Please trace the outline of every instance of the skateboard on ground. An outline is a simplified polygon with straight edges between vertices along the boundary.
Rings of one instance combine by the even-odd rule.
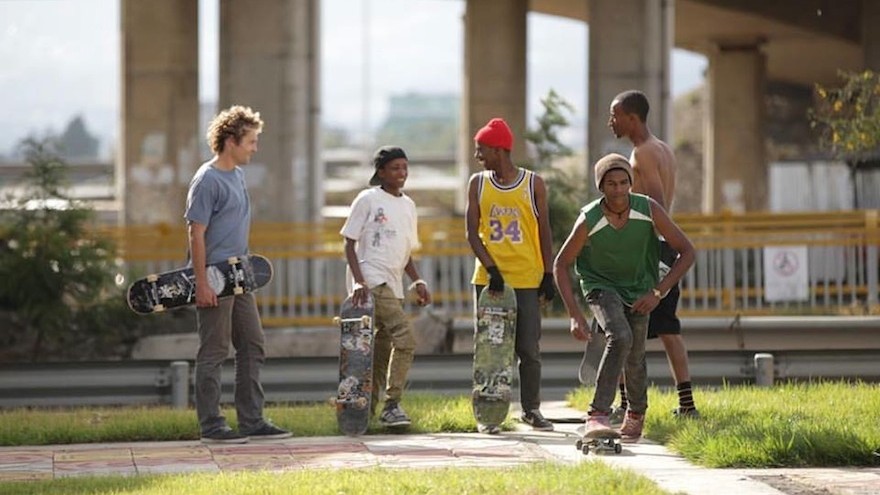
[[[594,430],[584,433],[584,428],[582,425],[577,431],[581,437],[575,444],[576,448],[586,455],[590,453],[599,454],[611,453],[618,454],[622,453],[621,434],[616,430],[611,428]]]
[[[195,275],[192,267],[186,267],[150,275],[134,281],[129,287],[127,293],[127,303],[134,312],[141,314],[150,314],[194,304],[196,291]],[[271,281],[273,274],[271,262],[263,256],[254,254],[240,257],[231,257],[225,261],[207,265],[207,275],[208,283],[218,298],[226,297],[250,292],[266,285]]]
[[[503,293],[491,293],[486,286],[479,296],[477,303],[474,347],[472,405],[479,432],[497,433],[501,424],[505,421],[509,411],[513,371],[517,309],[516,297],[513,289],[505,284]]]
[[[369,423],[371,408],[373,345],[373,328],[374,302],[371,294],[364,306],[355,306],[350,296],[343,301],[339,316],[333,319],[340,327],[339,384],[335,401],[338,425],[341,432],[349,436],[361,435],[366,432]]]
[[[604,333],[600,330],[597,322],[594,317],[590,323],[591,339],[585,346],[584,354],[578,372],[578,379],[581,384],[587,386],[593,386],[595,383],[600,363],[604,353],[606,345],[606,341]]]

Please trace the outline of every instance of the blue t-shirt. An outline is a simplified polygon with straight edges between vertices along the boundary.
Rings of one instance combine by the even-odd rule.
[[[250,204],[242,169],[237,167],[230,171],[225,171],[215,168],[212,161],[202,165],[194,175],[188,191],[185,215],[187,222],[195,222],[207,226],[205,237],[206,249],[206,263],[211,264],[223,261],[232,256],[242,256],[248,254],[248,241],[251,215]]]

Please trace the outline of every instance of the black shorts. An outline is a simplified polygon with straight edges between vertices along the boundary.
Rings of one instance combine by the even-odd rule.
[[[659,304],[651,313],[649,319],[647,339],[657,338],[660,334],[681,334],[681,326],[680,321],[676,314],[680,295],[680,290],[677,283],[665,297],[661,299]]]

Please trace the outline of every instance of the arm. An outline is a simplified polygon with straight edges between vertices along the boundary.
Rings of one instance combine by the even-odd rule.
[[[355,305],[359,306],[366,303],[369,291],[359,265],[355,248],[357,240],[346,237],[344,250],[346,259],[354,281],[352,299]]]
[[[672,220],[660,204],[651,199],[650,204],[656,231],[665,238],[667,243],[680,254],[664,278],[660,280],[656,288],[664,295],[680,281],[693,264],[695,259],[695,249],[688,238]],[[633,310],[646,314],[650,313],[659,303],[659,299],[652,292],[643,296],[633,304]]]
[[[553,265],[553,271],[560,296],[570,317],[570,332],[576,340],[589,341],[591,336],[588,324],[584,315],[574,297],[571,276],[571,269],[578,255],[589,242],[584,215],[580,215],[568,237],[557,255]]]
[[[534,184],[535,188],[534,193],[534,198],[538,214],[538,223],[539,237],[544,275],[539,290],[539,297],[543,298],[545,302],[551,301],[555,296],[554,292],[551,262],[552,258],[552,234],[549,219],[549,208],[547,198],[547,192],[545,184],[542,178],[536,174]]]
[[[642,149],[638,149],[633,152],[633,157],[632,166],[637,179],[632,191],[644,194],[657,201],[664,209],[668,207],[664,193],[664,189],[659,170],[658,158],[648,150]]]
[[[196,305],[199,307],[214,307],[218,304],[216,295],[210,287],[207,280],[206,253],[205,233],[207,228],[207,225],[191,221],[188,224],[188,230],[189,244],[193,269],[195,277],[196,289]]]
[[[411,289],[414,288],[417,294],[417,302],[421,307],[431,303],[431,297],[427,287],[427,283],[421,279],[416,268],[411,258],[410,258],[404,268],[405,271],[413,282]]]
[[[471,176],[468,186],[468,190],[466,210],[466,238],[474,254],[486,268],[496,265],[495,264],[479,235],[480,214],[479,201],[477,195],[477,185],[480,178],[479,174],[475,174]]]

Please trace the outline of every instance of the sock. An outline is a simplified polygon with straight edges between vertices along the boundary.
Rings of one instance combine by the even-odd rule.
[[[621,398],[620,405],[621,408],[626,409],[628,406],[628,401],[626,391],[625,384],[621,383],[619,383],[619,389]]]
[[[691,381],[686,382],[678,383],[677,388],[679,399],[680,409],[685,410],[695,409],[695,404],[693,398],[691,384]]]

